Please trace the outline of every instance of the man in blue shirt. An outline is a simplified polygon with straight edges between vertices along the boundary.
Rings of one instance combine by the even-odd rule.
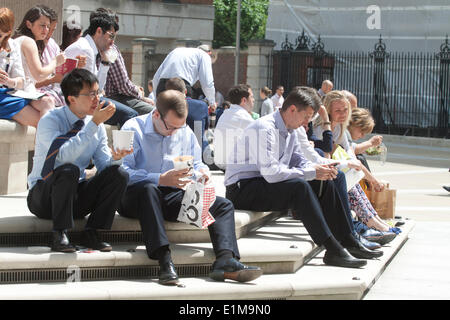
[[[186,155],[194,156],[193,165],[197,178],[210,180],[208,167],[201,161],[201,149],[194,134],[190,128],[186,126],[187,106],[185,97],[181,92],[173,90],[167,90],[159,93],[156,104],[156,109],[149,114],[136,117],[126,122],[122,129],[135,131],[133,146],[134,153],[124,158],[124,166],[130,177],[129,185],[119,208],[119,213],[126,217],[139,219],[149,259],[158,259],[160,267],[159,282],[163,284],[176,284],[179,279],[172,261],[169,243],[164,226],[164,220],[171,221],[176,221],[180,210],[184,192],[182,188],[188,184],[190,175],[189,169],[175,170],[172,160],[175,156]],[[242,282],[250,281],[259,277],[262,273],[261,268],[245,266],[238,261],[240,257],[235,232],[234,208],[230,200],[216,196],[216,200],[209,210],[216,221],[208,227],[216,259],[209,277],[219,281],[230,279]]]
[[[337,190],[332,180],[336,179],[338,172],[333,165],[313,164],[303,156],[297,130],[300,126],[307,124],[317,110],[316,105],[308,94],[300,90],[293,90],[285,100],[281,109],[250,124],[237,142],[240,148],[232,148],[225,176],[226,197],[231,200],[236,208],[244,210],[265,211],[279,211],[292,209],[300,219],[316,244],[325,246],[326,250],[324,262],[329,265],[358,268],[367,264],[366,260],[354,258],[367,255],[368,250],[353,237],[351,227]]]
[[[76,69],[64,77],[61,88],[68,106],[55,109],[46,114],[40,121],[37,128],[32,173],[28,176],[29,192],[27,201],[30,211],[40,218],[53,220],[53,238],[52,251],[73,252],[77,250],[70,242],[67,236],[67,230],[73,228],[73,219],[81,219],[90,213],[85,230],[81,236],[81,244],[86,247],[102,251],[111,251],[110,245],[98,239],[96,229],[110,229],[120,200],[128,181],[128,174],[121,166],[122,158],[133,151],[110,150],[107,144],[107,137],[103,123],[115,113],[115,106],[111,103],[102,109],[104,103],[99,103],[99,91],[98,80],[90,71],[83,69]],[[84,171],[92,159],[97,169],[97,175],[86,181]],[[58,141],[64,141],[61,146]]]

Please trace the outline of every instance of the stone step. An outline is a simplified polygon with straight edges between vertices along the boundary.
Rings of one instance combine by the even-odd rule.
[[[108,253],[96,251],[81,250],[75,253],[59,253],[50,251],[50,247],[42,246],[16,247],[0,248],[0,283],[65,282],[72,273],[82,281],[153,278],[157,277],[159,267],[157,261],[148,259],[144,246],[133,244],[113,246],[113,251]],[[312,241],[301,222],[287,218],[280,218],[238,240],[239,249],[241,254],[241,261],[246,264],[259,266],[263,268],[265,274],[293,273],[320,250]],[[206,277],[215,258],[210,241],[201,243],[181,243],[171,245],[172,257],[180,277]]]
[[[24,215],[14,216],[3,215],[0,219],[0,247],[48,245],[51,241],[52,237],[51,231],[52,227],[52,221],[40,219],[25,211]],[[129,219],[116,214],[111,230],[107,231],[100,231],[103,240],[112,244],[129,243],[142,243],[142,234],[138,219]],[[208,228],[202,229],[184,223],[170,222],[165,222],[165,226],[170,243],[210,242]],[[281,212],[256,212],[235,210],[235,224],[236,238],[240,238],[249,232],[258,228],[280,216]],[[84,229],[87,219],[75,220],[75,226],[69,233],[70,240],[76,243],[79,241],[80,232]]]
[[[0,200],[2,205],[2,214],[0,218],[0,247],[48,245],[51,239],[52,220],[47,220],[39,219],[29,212],[26,200],[28,192],[0,196]],[[112,244],[129,243],[142,243],[142,236],[139,220],[126,218],[116,214],[111,230],[103,233],[104,240]],[[280,212],[254,212],[250,211],[236,210],[235,215],[236,235],[238,239],[242,237],[249,232],[258,228],[266,223],[278,218],[281,214]],[[193,226],[182,223],[165,222],[168,238],[171,243],[210,242],[209,234],[207,229],[200,229]],[[224,175],[222,171],[212,171],[211,174],[213,182],[216,188],[216,194],[219,196],[225,196],[225,188],[223,183]],[[79,237],[79,232],[84,229],[87,219],[75,220],[75,225],[70,234],[71,239],[76,243]]]
[[[126,280],[102,281],[85,281],[66,283],[49,283],[3,284],[0,293],[0,299],[9,300],[19,299],[23,300],[32,299],[46,300],[63,299],[107,300],[130,299],[163,300],[227,300],[268,299],[286,300],[297,299],[361,299],[382,273],[406,241],[415,224],[414,220],[408,220],[402,228],[403,232],[393,241],[381,249],[385,253],[380,259],[368,260],[368,264],[364,268],[358,269],[331,267],[322,263],[323,251],[307,262],[293,273],[285,274],[270,274],[266,272],[259,278],[249,283],[241,284],[230,281],[220,282],[213,281],[207,277],[186,277],[181,279],[182,287],[160,286],[154,278]],[[300,252],[310,246],[310,239],[303,235],[303,231],[298,229],[296,224],[286,219],[277,221],[278,226],[268,226],[253,233],[251,241],[255,241],[252,247],[247,247],[242,238],[239,242],[243,261],[264,260],[275,252],[272,246],[267,246],[268,243],[277,243],[277,252],[283,251],[288,256],[302,256]],[[178,308],[167,310],[166,316],[177,315],[180,310],[180,303],[174,303]],[[291,230],[288,234],[279,234],[282,229],[286,231]],[[196,255],[202,255],[201,251],[197,251]],[[265,256],[256,257],[262,252]],[[290,248],[293,244],[299,248]],[[224,314],[223,310],[216,313]],[[200,250],[194,246],[193,250]]]

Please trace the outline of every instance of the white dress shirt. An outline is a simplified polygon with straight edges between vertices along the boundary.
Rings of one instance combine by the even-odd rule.
[[[170,52],[158,69],[153,78],[153,88],[157,90],[160,79],[168,79],[174,77],[178,77],[184,79],[192,86],[199,80],[202,88],[202,89],[209,103],[214,105],[215,101],[215,90],[211,59],[209,55],[201,49],[193,48],[181,48],[177,48]]]
[[[298,136],[298,140],[300,144],[300,148],[304,155],[306,159],[307,159],[313,163],[318,164],[326,164],[335,163],[336,161],[334,160],[325,158],[318,154],[313,147],[308,139],[308,137],[304,127],[302,125],[300,128],[296,129]]]
[[[254,121],[251,115],[242,107],[238,105],[232,104],[229,109],[226,109],[221,116],[214,131],[214,162],[220,169],[226,169],[227,157],[230,153],[240,135],[244,132],[245,128]]]
[[[277,94],[274,94],[271,98],[271,99],[273,103],[273,107],[276,109],[278,109],[282,107],[284,101],[284,97]]]
[[[83,68],[90,71],[97,76],[99,83],[99,89],[103,90],[106,83],[107,75],[109,70],[109,66],[106,66],[100,63],[99,68],[97,68],[96,63],[96,57],[99,52],[95,43],[93,39],[90,35],[86,35],[85,37],[81,37],[75,42],[68,47],[65,51],[65,57],[70,58],[76,59],[76,56],[81,55],[86,56],[86,66]]]
[[[239,138],[238,142],[239,148],[233,148],[228,159],[227,169],[225,173],[225,186],[231,185],[241,180],[262,177],[269,183],[275,183],[284,181],[295,178],[299,178],[308,181],[316,178],[316,171],[313,163],[305,158],[301,150],[297,130],[287,129],[279,111],[273,113],[258,119],[249,125],[244,132]]]

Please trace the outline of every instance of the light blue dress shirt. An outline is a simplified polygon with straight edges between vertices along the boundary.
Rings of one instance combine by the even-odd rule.
[[[55,160],[55,168],[68,163],[78,166],[80,169],[80,181],[86,177],[84,171],[89,164],[92,158],[98,173],[107,167],[113,165],[120,165],[122,160],[113,161],[107,142],[107,136],[103,123],[98,126],[92,121],[92,116],[86,116],[83,120],[85,124],[81,131],[62,145]],[[55,138],[66,133],[73,128],[76,121],[81,120],[66,106],[49,111],[40,121],[37,127],[35,145],[35,154],[33,158],[33,168],[28,178],[29,190],[33,187],[38,180],[42,179],[41,172],[49,149]]]
[[[262,177],[269,183],[275,183],[284,181],[289,179],[298,178],[306,180],[313,180],[316,176],[316,171],[313,163],[307,160],[302,153],[297,130],[287,130],[279,110],[255,121],[247,127],[244,133],[239,139],[232,151],[227,164],[225,175],[225,185],[227,186],[235,183],[243,179]]]
[[[188,126],[177,130],[172,136],[163,136],[156,131],[153,124],[152,118],[154,111],[151,113],[133,118],[127,121],[120,130],[130,130],[135,131],[133,145],[134,152],[124,158],[123,166],[129,174],[129,185],[146,180],[155,184],[159,184],[159,179],[161,174],[169,170],[174,169],[172,158],[182,155],[192,155],[194,158],[194,170],[205,169],[209,169],[206,165],[202,163],[202,152],[194,133]]]

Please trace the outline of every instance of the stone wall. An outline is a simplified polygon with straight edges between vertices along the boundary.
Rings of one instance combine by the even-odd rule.
[[[235,47],[226,47],[215,50],[217,54],[217,59],[213,66],[213,70],[215,86],[216,90],[222,93],[226,100],[228,91],[234,84],[235,60]],[[247,83],[247,59],[248,55],[247,50],[240,52],[239,67],[239,72],[238,83]]]
[[[53,35],[53,37],[59,45],[62,41],[62,32],[63,10],[63,0],[26,0],[28,1],[20,0],[0,0],[0,7],[6,7],[12,10],[14,14],[15,18],[15,24],[14,28],[18,27],[20,23],[21,23],[26,12],[34,6],[42,4],[47,6],[53,9],[58,15],[58,25]]]

